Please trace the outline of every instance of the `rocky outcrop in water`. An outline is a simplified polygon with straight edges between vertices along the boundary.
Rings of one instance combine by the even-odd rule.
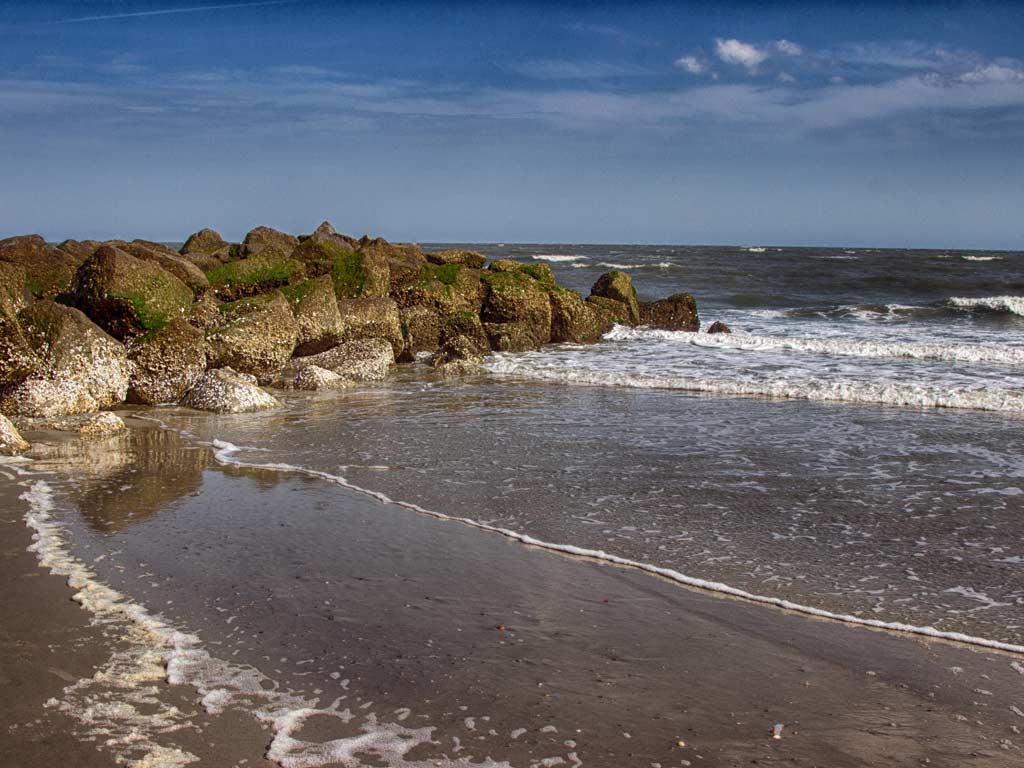
[[[52,246],[36,234],[0,240],[0,411],[12,416],[54,419],[95,412],[127,401],[142,404],[179,403],[207,410],[238,412],[278,405],[258,384],[310,390],[327,390],[385,378],[395,363],[426,362],[446,376],[481,372],[483,358],[493,352],[532,351],[550,343],[594,343],[616,323],[695,331],[699,325],[694,299],[686,293],[641,304],[626,272],[614,271],[601,276],[587,297],[558,285],[549,264],[500,259],[489,264],[481,253],[459,249],[425,252],[418,245],[340,234],[326,221],[310,234],[297,237],[269,227],[256,227],[239,243],[230,243],[211,228],[190,235],[179,251],[150,240],[68,241]]]
[[[709,334],[729,334],[732,332],[729,326],[720,321],[714,321],[708,328],[706,332]]]

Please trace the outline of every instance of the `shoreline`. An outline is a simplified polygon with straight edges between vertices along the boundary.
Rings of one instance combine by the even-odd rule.
[[[950,693],[951,680],[960,686],[960,680],[977,674],[987,676],[985,670],[995,663],[1006,665],[1006,656],[982,650],[884,632],[862,633],[858,629],[826,621],[807,621],[808,618],[735,599],[730,600],[693,589],[679,589],[679,585],[650,578],[650,574],[567,556],[491,536],[480,537],[481,532],[462,525],[457,528],[438,526],[438,520],[418,514],[410,521],[409,508],[380,503],[369,498],[360,503],[350,490],[339,487],[335,492],[326,483],[293,477],[275,478],[263,472],[234,467],[217,483],[227,482],[239,498],[252,498],[247,509],[270,502],[262,499],[270,493],[274,499],[304,498],[306,495],[331,502],[340,514],[350,508],[375,510],[374,515],[387,513],[387,520],[361,519],[359,529],[365,535],[359,539],[372,549],[374,541],[388,538],[383,529],[390,523],[432,535],[445,547],[451,547],[450,556],[460,562],[464,559],[463,550],[501,554],[499,566],[511,569],[508,578],[519,586],[504,596],[497,592],[486,601],[493,609],[517,598],[532,568],[539,567],[564,576],[549,583],[549,587],[562,584],[555,593],[544,594],[544,602],[554,599],[592,607],[617,606],[602,625],[594,642],[602,644],[610,641],[614,645],[635,634],[636,625],[648,625],[654,636],[647,641],[667,650],[673,643],[665,644],[676,632],[682,632],[689,659],[685,663],[691,677],[668,676],[673,680],[686,680],[686,687],[703,691],[700,700],[711,703],[711,708],[698,716],[691,715],[697,721],[691,725],[701,735],[702,765],[732,765],[732,760],[757,753],[762,760],[781,759],[787,749],[795,749],[794,757],[821,760],[827,753],[815,729],[843,732],[851,727],[856,734],[843,739],[852,739],[844,748],[849,754],[831,755],[830,765],[865,765],[869,763],[856,755],[875,743],[889,743],[893,738],[903,751],[903,757],[879,764],[909,765],[932,753],[967,721],[954,716],[970,710],[970,688],[965,688],[963,693]],[[792,725],[780,744],[784,746],[782,753],[765,740],[771,723],[752,732],[749,726],[737,729],[721,720],[721,714],[737,706],[737,694],[751,707],[757,702],[770,705],[769,709],[780,706],[779,696],[792,698],[786,709],[798,713],[797,734],[792,733]],[[666,673],[664,669],[655,676],[649,662],[637,658],[626,662],[632,673],[619,679],[620,695],[627,698],[637,695],[631,692],[638,678],[647,692],[641,699],[634,700],[637,707],[649,707],[647,700],[653,698],[669,713],[675,705],[669,703],[673,697],[670,693],[668,699],[658,678]],[[872,733],[870,728],[865,729],[864,713],[859,708],[868,706],[869,711],[878,707],[879,716],[903,717],[912,712],[915,730],[922,729],[914,742],[920,738],[922,745],[909,750],[901,737]],[[594,737],[593,743],[581,740],[579,755],[585,765],[649,765],[622,754],[622,741],[607,735]],[[256,746],[241,737],[234,739],[225,730],[214,742],[219,753],[240,756],[239,748],[251,751]],[[183,513],[178,508],[185,502],[162,506],[154,516],[130,529],[139,532],[148,526],[161,526],[161,521]],[[392,690],[393,683],[385,683],[395,670],[372,667],[366,683],[371,689]],[[509,689],[503,697],[509,710],[525,717],[530,710],[522,696],[528,694],[528,688],[520,693]],[[590,645],[568,640],[569,647],[560,649],[565,640],[551,647],[549,642],[543,655],[555,654],[555,660],[562,654],[588,654]],[[138,542],[151,554],[170,554],[161,534],[144,535]],[[638,613],[635,607],[653,600],[675,608],[651,625],[648,608]],[[811,690],[803,686],[804,674],[797,675],[801,680],[781,684],[779,676],[786,669],[812,670],[809,674],[815,681]],[[555,634],[573,636],[571,613],[556,612],[548,618],[555,621]],[[430,558],[418,558],[411,564],[414,573],[426,572],[413,578],[438,579]],[[977,765],[1008,765],[1011,753],[978,755],[970,762]],[[407,636],[409,628],[403,629],[401,623],[390,630],[384,630],[390,641],[403,647],[413,638]],[[522,754],[518,739],[507,739],[501,748],[514,760]],[[265,748],[270,734],[255,728],[249,719],[249,738],[260,741],[259,749]],[[198,508],[216,509],[216,501],[205,502],[202,488],[191,491],[199,496],[188,496]],[[986,741],[998,742],[989,725],[974,736],[980,749]],[[659,739],[645,740],[639,732],[635,735],[642,741],[633,746],[651,749],[654,743],[672,740],[665,734]],[[598,706],[592,697],[602,688],[598,682],[594,693],[574,702],[574,707]],[[667,755],[658,756],[658,749],[666,749],[677,759],[685,753],[661,746],[643,760],[666,759]],[[224,715],[209,718],[212,721],[202,727],[209,735],[218,731],[218,723],[222,723]],[[174,686],[161,691],[190,698],[195,707],[195,695]],[[433,619],[430,626],[441,633],[452,617]],[[377,595],[367,595],[367,610],[377,613]],[[660,667],[678,665],[680,662],[664,655],[657,664]],[[494,627],[481,627],[476,630],[480,637],[494,637]],[[442,718],[442,710],[435,710],[426,704],[420,705],[432,718]],[[552,711],[556,719],[570,716],[562,704]],[[260,478],[260,484],[244,491],[246,477]],[[293,502],[295,515],[306,515],[304,502]],[[484,576],[470,560],[466,565],[478,580]],[[962,744],[972,741],[965,731],[952,741]],[[684,722],[682,712],[672,718],[676,729]],[[947,664],[961,669],[961,674],[951,675],[945,669]],[[321,629],[306,629],[310,644]],[[207,753],[192,752],[203,758],[202,764],[226,765],[227,763],[207,763]],[[203,636],[213,639],[211,626],[203,626]],[[303,489],[303,494],[283,494],[283,489]],[[835,708],[822,720],[823,704]],[[529,630],[513,626],[510,632],[530,634]],[[837,707],[841,700],[851,704],[845,712]],[[316,523],[311,517],[310,524],[335,526],[335,521]],[[453,727],[450,723],[442,728],[442,734],[450,734]],[[173,569],[184,567],[174,564],[174,557],[165,564]],[[606,762],[613,753],[623,762]],[[920,691],[904,701],[907,690]],[[743,742],[736,742],[737,733],[746,733]],[[751,668],[751,653],[760,660]],[[419,684],[405,683],[412,686],[406,694],[418,689]],[[693,662],[701,671],[693,678]],[[419,659],[429,669],[434,662]],[[467,683],[476,673],[465,672]],[[198,603],[185,611],[199,611]],[[855,668],[859,668],[859,675],[849,677]],[[246,719],[244,714],[235,713],[241,722]],[[641,720],[652,728],[655,721]],[[401,690],[391,694],[401,700]],[[214,471],[210,478],[220,476],[221,471]],[[783,716],[773,713],[768,720]],[[174,578],[184,578],[184,570]],[[374,685],[374,675],[382,678]],[[445,577],[449,590],[454,587]],[[699,661],[703,657],[708,663],[703,665]],[[845,670],[836,678],[836,670]],[[1007,693],[994,692],[1000,698]],[[584,751],[593,750],[591,758]],[[60,580],[48,575],[51,582]],[[783,720],[791,723],[792,715]],[[80,609],[70,605],[71,612]],[[527,764],[521,760],[511,764]],[[466,546],[451,543],[452,539]],[[321,558],[313,561],[326,564]],[[1003,719],[1012,723],[1012,716]],[[926,696],[930,692],[939,698]],[[292,515],[285,515],[285,519],[292,519]]]

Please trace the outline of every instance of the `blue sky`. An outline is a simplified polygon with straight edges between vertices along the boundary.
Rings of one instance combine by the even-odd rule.
[[[351,234],[376,233],[397,240],[882,245],[1024,249],[1024,3],[636,3],[628,4],[229,2],[0,2],[0,236],[37,230],[51,239],[126,236],[176,240],[205,225],[236,238],[257,223],[306,232],[326,217]]]

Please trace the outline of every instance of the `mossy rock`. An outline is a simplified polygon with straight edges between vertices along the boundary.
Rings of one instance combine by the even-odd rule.
[[[192,290],[180,280],[155,263],[144,261],[105,244],[80,266],[75,274],[71,288],[74,303],[110,334],[119,340],[126,340],[160,328],[173,319],[186,316],[193,300]]]
[[[632,325],[632,316],[629,307],[626,303],[603,297],[591,295],[586,299],[586,303],[593,311],[601,334],[607,333],[615,325]]]
[[[5,294],[10,301],[14,313],[20,312],[31,302],[32,296],[27,286],[27,273],[22,265],[5,262],[0,262],[0,293]]]
[[[479,315],[472,312],[464,311],[442,317],[440,332],[440,347],[444,347],[453,339],[460,337],[466,340],[472,345],[476,355],[483,356],[488,355],[491,349],[491,344]]]
[[[452,249],[425,254],[426,259],[431,263],[438,265],[443,265],[456,264],[472,268],[479,269],[485,265],[487,259],[484,255],[474,251],[458,249]]]
[[[210,286],[208,278],[196,264],[182,257],[167,246],[149,241],[135,240],[129,243],[117,244],[124,251],[137,258],[157,264],[189,286],[195,296],[202,295]]]
[[[499,259],[494,261],[488,266],[488,270],[494,272],[516,272],[525,274],[542,283],[554,285],[556,281],[553,272],[548,264],[540,263],[527,263],[509,259]]]
[[[290,302],[280,290],[271,293],[242,299],[222,306],[223,325],[207,333],[209,348],[209,368],[229,367],[239,372],[254,375],[260,383],[270,382],[291,358],[299,338],[298,324],[293,315]]]
[[[180,254],[199,254],[210,255],[223,249],[229,245],[222,237],[219,233],[212,229],[204,228],[188,237],[180,250]]]
[[[390,243],[382,238],[370,238],[365,236],[358,241],[359,249],[369,264],[375,265],[376,269],[382,271],[386,269],[388,276],[388,289],[382,294],[378,293],[374,295],[383,295],[400,289],[416,281],[423,266],[427,263],[421,248],[413,244],[400,244]]]
[[[503,351],[521,351],[536,349],[549,342],[551,337],[552,310],[546,287],[520,268],[506,271],[487,271],[480,278],[487,288],[480,315],[483,326],[493,349]]]
[[[325,275],[331,275],[338,260],[352,255],[355,251],[349,244],[329,236],[322,237],[312,237],[300,243],[292,253],[292,258],[304,264],[307,274],[311,277],[317,277]]]
[[[484,291],[479,270],[455,264],[445,265],[424,264],[415,281],[392,293],[400,308],[422,306],[434,309],[443,318],[465,312],[478,316],[483,299]]]
[[[354,250],[349,242],[336,235],[325,235],[321,237],[311,237],[299,244],[293,253],[293,258],[303,263],[310,276],[330,275],[337,298],[344,299],[365,297],[372,298],[381,298],[387,295],[389,286],[389,271],[385,261],[375,254]]]
[[[129,359],[134,363],[127,394],[129,402],[152,405],[178,402],[197,382],[206,370],[207,359],[203,333],[183,319],[174,319],[160,330],[135,340],[129,347]]]
[[[280,251],[270,248],[266,248],[254,256],[234,261],[215,267],[206,274],[212,291],[220,298],[230,301],[261,294],[292,283],[300,282],[306,278],[305,266],[300,262],[290,258]]]
[[[639,303],[635,289],[629,276],[624,272],[615,270],[601,275],[591,289],[591,296],[599,297],[614,300],[625,304],[628,309],[628,318],[625,324],[636,325],[640,322],[640,314]]]
[[[247,233],[242,244],[243,254],[250,257],[270,248],[288,257],[299,243],[298,238],[290,234],[279,231],[269,227],[259,226]]]
[[[548,292],[552,312],[551,333],[551,341],[557,343],[568,343],[585,344],[599,341],[602,334],[602,322],[591,305],[584,301],[578,292],[557,286],[552,286]]]
[[[338,309],[341,315],[342,333],[342,341],[350,341],[371,338],[384,338],[390,343],[396,360],[402,353],[405,346],[405,339],[403,334],[399,309],[395,301],[390,298],[362,298],[358,299],[338,299]]]
[[[298,326],[298,340],[295,351],[298,356],[315,354],[327,350],[342,341],[344,328],[333,286],[330,276],[326,275],[283,288],[282,292],[288,299]]]
[[[86,258],[80,253],[75,253],[49,245],[40,235],[24,235],[0,240],[0,261],[21,266],[25,271],[26,285],[34,297],[51,299],[66,293],[77,268]]]
[[[654,302],[644,302],[640,304],[640,322],[650,327],[663,330],[695,332],[699,330],[700,324],[696,300],[690,293],[678,293]]]

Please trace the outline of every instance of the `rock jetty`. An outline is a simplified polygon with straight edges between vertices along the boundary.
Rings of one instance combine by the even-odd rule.
[[[310,235],[296,236],[267,227],[256,227],[239,243],[229,243],[211,228],[189,235],[178,253],[164,244],[141,240],[48,242],[38,234],[0,239],[0,452],[14,453],[26,449],[8,417],[16,420],[58,420],[97,412],[126,402],[149,405],[176,403],[215,412],[238,412],[277,407],[280,402],[261,387],[321,390],[384,379],[393,365],[422,361],[450,376],[479,372],[482,359],[493,351],[522,352],[551,343],[594,343],[616,324],[694,331],[700,327],[695,299],[687,293],[641,303],[628,275],[618,270],[601,275],[587,297],[558,285],[548,265],[488,258],[467,249],[424,252],[419,246],[340,234],[326,221]]]

